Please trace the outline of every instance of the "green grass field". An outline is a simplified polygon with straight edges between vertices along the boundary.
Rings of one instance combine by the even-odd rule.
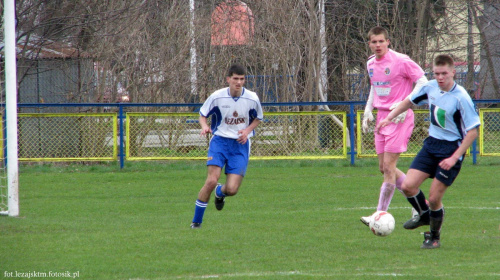
[[[410,216],[410,206],[400,193],[396,192],[389,210],[396,219],[396,230],[388,237],[376,237],[359,220],[360,216],[371,214],[375,209],[382,177],[373,159],[358,160],[355,167],[342,160],[318,161],[251,161],[247,175],[237,196],[227,198],[224,211],[216,211],[212,200],[206,211],[203,227],[197,231],[189,228],[197,195],[206,175],[204,161],[154,163],[128,163],[122,171],[116,164],[55,166],[45,165],[21,166],[20,171],[20,218],[0,217],[0,278],[5,279],[30,273],[32,278],[59,279],[73,276],[79,279],[355,279],[500,279],[500,192],[499,159],[480,160],[478,166],[466,163],[457,181],[445,195],[446,218],[442,231],[442,248],[435,250],[422,250],[423,230],[406,231],[401,226]],[[401,159],[399,165],[405,172],[411,159]],[[429,181],[422,187],[428,193]]]

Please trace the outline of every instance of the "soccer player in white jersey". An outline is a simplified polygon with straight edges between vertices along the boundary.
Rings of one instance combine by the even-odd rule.
[[[195,212],[190,228],[200,228],[206,208],[212,192],[215,188],[215,205],[217,210],[223,210],[226,196],[236,195],[246,172],[250,153],[250,139],[254,134],[254,130],[259,124],[263,118],[263,111],[257,94],[243,87],[245,80],[246,69],[242,66],[234,63],[229,69],[226,79],[229,86],[213,92],[204,103],[200,110],[199,122],[201,126],[201,135],[212,134],[209,146],[207,163],[208,171],[206,180],[198,195],[195,205]],[[222,185],[218,183],[223,168],[225,168],[226,178],[226,183]],[[211,126],[208,126],[207,120],[211,116]]]
[[[384,118],[403,100],[412,92],[416,92],[427,80],[421,67],[406,55],[394,51],[389,48],[390,41],[387,30],[381,27],[373,27],[368,34],[369,46],[373,54],[367,61],[367,68],[370,79],[370,94],[365,109],[362,127],[364,133],[368,132],[368,122],[373,120],[372,109],[377,108],[377,123]],[[405,177],[404,173],[397,168],[397,162],[401,153],[407,151],[407,145],[412,133],[414,125],[414,115],[412,110],[408,110],[394,118],[392,123],[375,134],[375,147],[379,162],[379,169],[384,178],[380,190],[377,211],[387,211],[396,188],[402,193],[401,187]],[[368,226],[372,216],[363,216],[360,221]]]
[[[418,210],[419,215],[411,219],[404,224],[404,228],[413,229],[425,225],[430,225],[430,232],[425,233],[425,239],[421,248],[431,249],[440,247],[440,233],[445,213],[443,208],[442,199],[447,189],[454,181],[458,175],[461,168],[464,155],[478,135],[478,128],[480,124],[480,120],[473,103],[466,90],[454,81],[455,70],[453,57],[447,55],[439,55],[434,59],[433,71],[435,79],[428,82],[417,92],[412,94],[407,98],[383,120],[377,125],[376,129],[380,130],[384,127],[391,124],[391,119],[411,107],[412,104],[419,105],[428,104],[430,113],[429,137],[425,139],[423,146],[413,161],[403,183],[403,190],[408,200],[413,207]],[[419,187],[428,178],[433,178],[429,193],[429,206],[425,201],[425,196]]]

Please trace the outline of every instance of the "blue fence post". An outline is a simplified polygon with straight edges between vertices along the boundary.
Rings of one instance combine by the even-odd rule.
[[[477,140],[474,140],[473,144],[472,142],[472,148],[471,152],[472,154],[473,164],[474,166],[477,162],[477,153],[478,155],[477,146]]]
[[[121,103],[119,106],[119,116],[118,114],[119,122],[119,154],[120,168],[123,169],[124,167],[124,135],[123,118],[124,120],[123,107]]]
[[[355,130],[354,132],[355,128],[354,127],[356,115],[354,111],[354,104],[352,103],[350,104],[349,105],[350,110],[349,114],[350,122],[349,128],[350,146],[350,152],[349,152],[351,156],[351,165],[354,165],[355,163],[355,157],[356,153],[355,146],[355,134],[354,136]]]

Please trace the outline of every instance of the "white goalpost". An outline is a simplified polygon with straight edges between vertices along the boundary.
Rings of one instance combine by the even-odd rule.
[[[0,214],[15,217],[19,215],[18,161],[18,146],[17,123],[17,81],[15,23],[15,0],[4,0],[4,50],[5,72],[5,101],[1,95],[1,102],[4,106],[2,108],[2,119],[3,125],[2,138],[3,146],[7,148],[2,151],[3,158],[1,163],[2,173],[0,176]]]

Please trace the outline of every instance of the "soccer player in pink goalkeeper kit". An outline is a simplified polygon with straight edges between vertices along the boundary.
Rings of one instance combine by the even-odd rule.
[[[406,55],[397,52],[389,48],[390,41],[387,30],[381,27],[373,27],[368,34],[369,46],[373,54],[367,61],[367,69],[370,79],[370,91],[364,113],[362,125],[364,133],[368,132],[368,123],[374,120],[372,109],[377,108],[377,123],[382,120],[402,101],[412,92],[417,92],[427,80],[421,67]],[[381,129],[375,136],[375,147],[379,162],[379,169],[385,176],[380,191],[377,211],[387,211],[396,187],[402,193],[401,187],[406,175],[396,167],[397,162],[401,153],[405,152],[414,126],[414,113],[410,108],[393,119],[391,124]],[[368,226],[372,216],[361,217],[361,221]]]

